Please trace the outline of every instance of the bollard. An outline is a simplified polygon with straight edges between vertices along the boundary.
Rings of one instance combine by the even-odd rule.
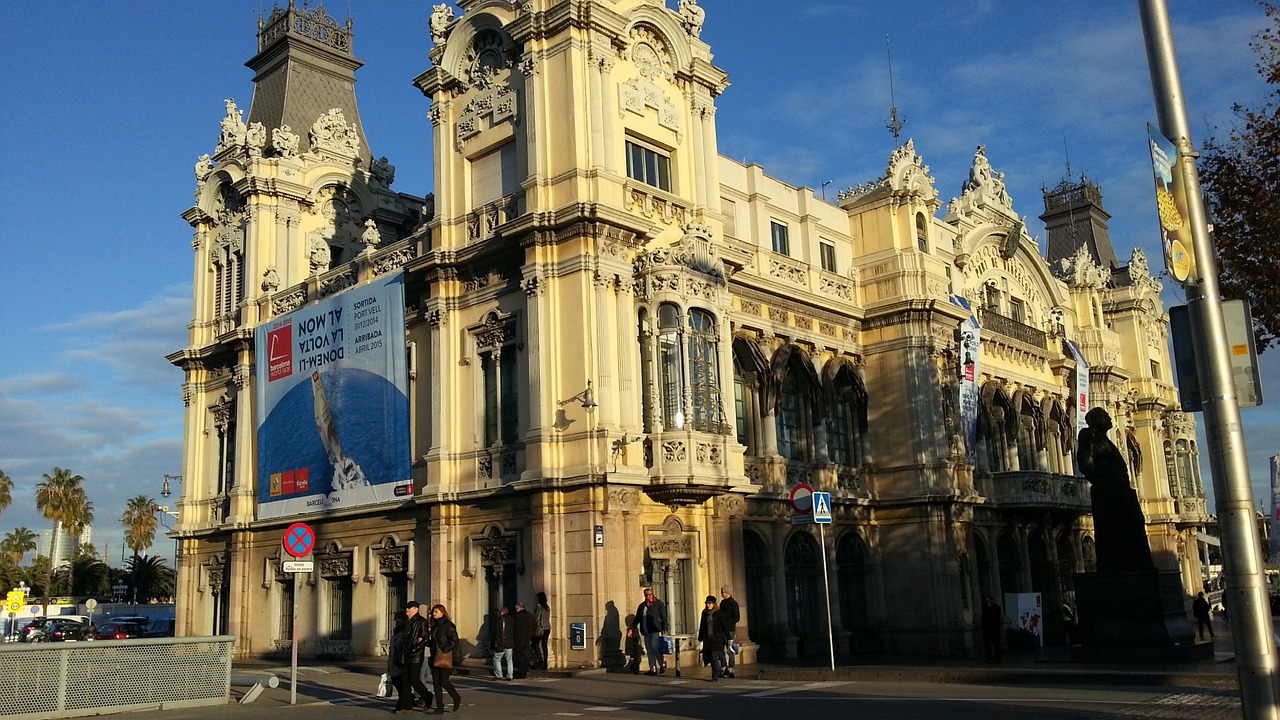
[[[265,687],[274,688],[278,687],[280,683],[279,678],[273,675],[237,674],[233,673],[230,678],[230,684],[235,687],[245,687],[249,688],[239,700],[239,704],[246,704],[254,701]]]

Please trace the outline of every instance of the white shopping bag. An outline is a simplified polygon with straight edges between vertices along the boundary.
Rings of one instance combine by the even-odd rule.
[[[389,697],[390,693],[389,683],[390,679],[387,673],[381,674],[377,690],[377,697]]]

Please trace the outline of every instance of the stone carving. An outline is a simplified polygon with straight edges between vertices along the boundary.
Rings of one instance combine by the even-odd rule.
[[[454,19],[454,11],[446,4],[433,5],[433,10],[430,20],[430,30],[432,41],[437,45],[443,44],[446,38],[448,26]]]
[[[245,136],[245,144],[251,157],[260,157],[267,140],[267,135],[265,127],[261,122],[253,122],[248,127]]]
[[[652,108],[657,112],[659,124],[678,133],[681,127],[679,110],[666,94],[651,79],[644,77],[637,77],[622,83],[619,87],[621,110],[644,116],[648,108]]]
[[[288,125],[282,125],[272,131],[272,146],[277,154],[281,157],[289,158],[293,158],[297,156],[300,137],[292,131]]]
[[[359,153],[359,136],[356,124],[347,124],[342,110],[338,108],[332,108],[318,119],[311,127],[309,134],[312,149],[328,151],[352,157]]]
[[[696,0],[679,0],[678,12],[681,17],[681,23],[692,38],[699,38],[705,19],[705,11],[697,5]]]
[[[331,252],[328,243],[317,233],[311,233],[308,237],[308,254],[310,267],[312,274],[317,274],[328,269],[331,261]]]
[[[1106,433],[1113,427],[1111,417],[1103,408],[1095,407],[1086,414],[1087,427],[1079,432],[1077,454],[1081,470],[1090,484],[1090,495],[1094,518],[1095,540],[1099,571],[1105,573],[1145,572],[1154,571],[1143,515],[1136,493],[1130,484],[1124,457],[1118,447],[1108,439]]]
[[[196,179],[198,183],[203,183],[213,171],[215,167],[208,154],[202,154],[198,159],[194,169]]]
[[[746,502],[741,495],[731,494],[726,494],[718,497],[715,502],[720,515],[731,517],[740,517],[744,514]]]
[[[1003,182],[1003,173],[994,172],[990,163],[985,154],[985,146],[981,145],[976,150],[968,179],[964,185],[961,197],[952,199],[948,204],[948,211],[955,214],[965,214],[973,212],[981,205],[1012,211],[1012,200],[1007,191]]]
[[[391,165],[385,155],[372,161],[370,169],[371,181],[370,185],[375,188],[387,188],[394,182],[395,170],[395,166]]]
[[[622,510],[620,511],[634,510],[639,506],[639,494],[636,490],[627,488],[610,488],[608,496],[610,510]]]
[[[277,268],[273,265],[267,267],[263,274],[263,279],[261,286],[263,291],[269,293],[273,293],[279,288],[280,284]]]
[[[364,229],[361,235],[361,241],[365,248],[364,252],[371,253],[381,240],[381,236],[375,221],[371,218],[364,220]]]
[[[221,133],[216,152],[220,152],[225,149],[243,144],[247,130],[242,118],[243,114],[237,107],[233,99],[229,98],[225,100],[226,115],[221,122]]]
[[[1108,278],[1101,266],[1094,262],[1086,246],[1081,246],[1072,257],[1059,260],[1058,265],[1052,269],[1055,276],[1075,287],[1091,287],[1097,289],[1104,289]]]

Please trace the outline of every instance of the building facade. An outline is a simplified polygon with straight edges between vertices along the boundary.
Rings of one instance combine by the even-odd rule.
[[[648,585],[670,604],[674,633],[695,633],[702,597],[730,583],[744,608],[745,657],[826,653],[823,553],[827,561],[836,651],[972,653],[981,596],[1040,591],[1049,609],[1071,600],[1072,575],[1093,566],[1088,485],[1072,471],[1080,392],[1112,415],[1146,514],[1154,557],[1200,587],[1194,528],[1206,519],[1191,418],[1178,411],[1159,289],[1140,250],[1122,267],[1110,249],[1100,191],[1083,178],[1044,193],[1050,257],[1045,259],[981,146],[959,196],[945,204],[911,140],[892,152],[883,175],[828,202],[717,152],[716,99],[729,85],[700,36],[705,12],[690,0],[673,10],[656,0],[461,0],[432,13],[430,66],[413,81],[429,101],[436,163],[434,195],[393,192],[394,167],[367,147],[355,103],[352,29],[318,9],[278,8],[260,24],[250,119],[229,99],[215,151],[196,163],[197,203],[183,215],[194,226],[195,299],[189,346],[168,357],[185,371],[186,420],[177,617],[182,634],[236,633],[243,657],[288,651],[295,631],[302,656],[369,656],[385,652],[393,614],[410,598],[448,605],[470,655],[484,655],[494,609],[546,591],[552,608],[551,663],[565,667],[619,663],[628,617]],[[295,314],[392,281],[403,286],[403,323],[407,477],[366,478],[405,490],[366,504],[309,504],[264,512],[284,488],[336,481],[264,471],[262,388],[275,361],[259,330],[288,326]],[[315,414],[299,426],[299,437],[335,459],[344,424],[315,373]],[[834,521],[824,534],[792,522],[791,491],[800,484],[832,493]],[[314,573],[284,574],[283,531],[296,520],[315,528]],[[570,642],[574,623],[587,628],[582,647]]]

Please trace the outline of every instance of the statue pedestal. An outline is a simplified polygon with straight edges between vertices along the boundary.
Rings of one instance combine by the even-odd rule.
[[[1080,644],[1072,647],[1072,660],[1089,662],[1172,662],[1212,658],[1212,643],[1196,645],[1194,628],[1186,615],[1185,594],[1178,570],[1123,573],[1084,573],[1075,575],[1075,586]]]

